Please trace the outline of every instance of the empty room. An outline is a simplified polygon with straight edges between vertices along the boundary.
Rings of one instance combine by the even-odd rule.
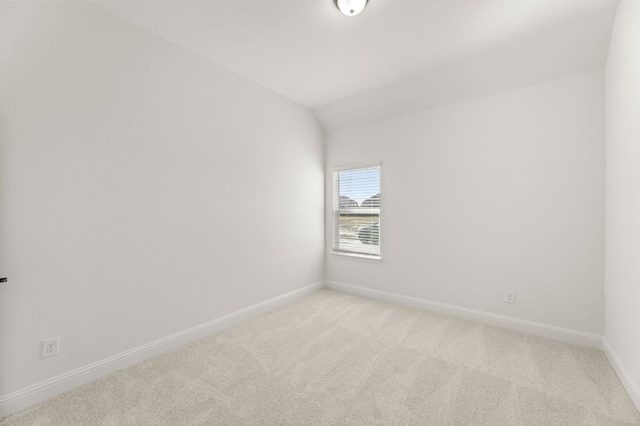
[[[58,1],[0,0],[0,425],[488,425],[640,425],[640,0],[62,0]]]

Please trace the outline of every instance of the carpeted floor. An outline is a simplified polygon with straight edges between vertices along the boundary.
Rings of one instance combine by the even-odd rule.
[[[120,371],[0,421],[0,425],[408,425],[640,425],[640,416],[602,352],[519,334],[471,322],[327,290],[323,290],[278,309]]]

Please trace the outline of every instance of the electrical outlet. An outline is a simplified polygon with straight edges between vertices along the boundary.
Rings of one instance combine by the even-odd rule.
[[[310,271],[311,275],[315,275],[317,274],[317,270],[315,266],[311,266],[310,269]]]
[[[504,299],[505,303],[514,304],[515,302],[515,292],[511,291],[505,291],[504,295]]]
[[[56,337],[48,339],[42,341],[42,357],[44,358],[53,356],[58,355],[59,351],[59,337]]]

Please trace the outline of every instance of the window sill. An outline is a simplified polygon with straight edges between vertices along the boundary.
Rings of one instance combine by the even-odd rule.
[[[358,261],[362,261],[372,263],[381,263],[383,259],[379,256],[372,255],[368,255],[353,253],[331,251],[331,254],[336,256],[340,258],[350,259]]]

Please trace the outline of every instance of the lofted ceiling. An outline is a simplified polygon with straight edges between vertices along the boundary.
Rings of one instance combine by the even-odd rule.
[[[319,119],[329,131],[372,119],[379,119],[525,85],[599,68],[604,65],[613,16],[618,0],[370,0],[366,9],[357,17],[346,17],[337,10],[332,0],[127,0],[121,1],[95,1],[99,6],[145,29],[201,55],[221,66],[314,110]]]

